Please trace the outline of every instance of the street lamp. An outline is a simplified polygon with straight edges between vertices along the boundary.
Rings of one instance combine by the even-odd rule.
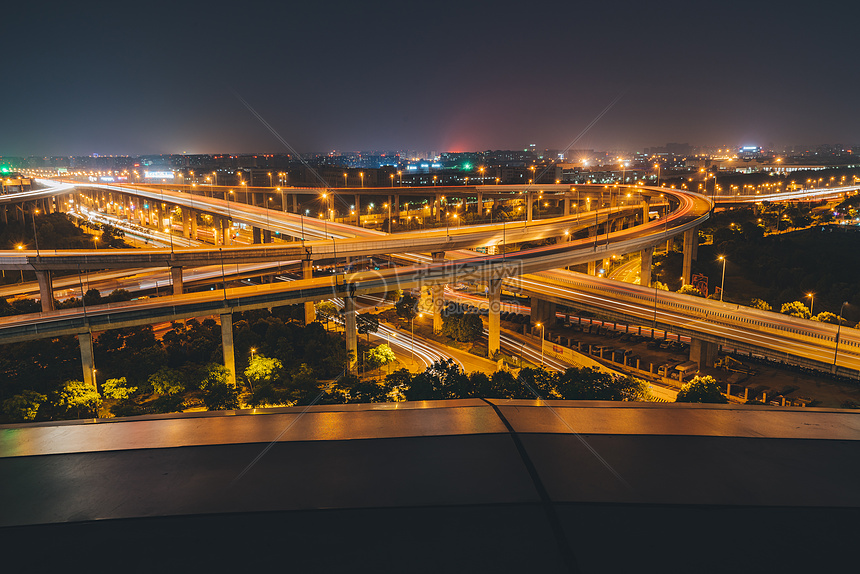
[[[724,286],[725,276],[726,262],[726,258],[723,256],[719,256],[718,259],[723,262],[722,276],[721,285],[720,298],[720,302],[724,301],[723,300]]]
[[[345,188],[348,187],[347,182],[347,178],[348,174],[345,172],[343,173],[344,181],[344,186]]]
[[[813,315],[814,303],[814,293],[809,293],[804,296],[810,299],[810,315]]]
[[[835,348],[833,364],[833,374],[835,375],[837,372],[837,364],[838,348],[841,329],[843,311],[845,306],[849,303],[846,301],[842,303],[838,317],[837,316],[838,325],[835,343]]]
[[[364,176],[363,172],[360,172],[361,187],[363,188],[364,186]]]
[[[541,323],[536,323],[536,326],[540,328],[541,330],[541,361],[540,363],[542,368],[544,364],[544,357],[543,342],[545,334],[545,329],[543,324]]]

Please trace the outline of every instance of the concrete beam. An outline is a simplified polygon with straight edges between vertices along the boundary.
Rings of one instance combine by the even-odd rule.
[[[252,238],[253,244],[258,244],[262,243],[262,235],[261,230],[259,227],[253,226],[252,229]]]
[[[236,386],[236,378],[235,355],[233,339],[232,320],[232,313],[220,314],[221,324],[222,346],[223,351],[224,365],[228,372],[228,383],[232,386]]]
[[[42,312],[49,312],[54,310],[54,303],[52,281],[52,271],[36,271],[35,273],[39,287],[41,307]]]

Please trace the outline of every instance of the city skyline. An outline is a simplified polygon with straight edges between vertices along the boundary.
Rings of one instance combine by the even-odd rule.
[[[647,7],[628,2],[608,8],[553,3],[530,15],[517,3],[469,4],[438,3],[425,7],[386,3],[359,5],[335,2],[324,7],[247,5],[241,14],[216,5],[148,6],[145,12],[120,6],[83,12],[62,6],[37,15],[30,6],[12,7],[9,21],[32,24],[9,27],[4,34],[16,57],[8,75],[19,89],[6,91],[6,137],[0,141],[0,156],[95,154],[213,153],[225,150],[281,152],[287,151],[242,103],[245,99],[284,139],[301,152],[390,148],[428,150],[519,149],[532,142],[540,149],[563,149],[606,109],[605,113],[573,146],[577,148],[632,150],[674,141],[715,145],[782,147],[821,142],[853,143],[859,127],[849,97],[857,81],[843,76],[849,68],[849,22],[787,4],[778,9],[731,2],[703,16],[676,2]],[[801,73],[811,68],[819,79],[807,80]]]

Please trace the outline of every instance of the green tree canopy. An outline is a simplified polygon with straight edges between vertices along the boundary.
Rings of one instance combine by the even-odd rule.
[[[676,402],[697,403],[709,403],[724,404],[728,403],[728,399],[722,394],[716,380],[710,376],[696,376],[692,379],[683,385],[676,398]]]
[[[443,317],[442,334],[460,342],[471,342],[480,339],[483,329],[483,324],[479,315],[474,313],[467,313],[465,314],[453,314]]]
[[[265,357],[257,353],[255,356],[250,359],[248,367],[245,369],[244,374],[252,388],[261,384],[278,385],[281,381],[282,371],[283,365],[279,359]]]
[[[182,375],[180,371],[167,367],[163,367],[148,377],[147,381],[152,387],[154,393],[161,395],[176,395],[183,392],[185,388]]]
[[[105,380],[102,388],[104,396],[107,398],[119,400],[127,399],[137,391],[137,387],[128,387],[126,377]]]
[[[690,284],[684,284],[676,293],[699,297],[703,297],[703,294],[699,290],[699,289],[694,286]]]
[[[78,380],[71,380],[66,382],[58,394],[56,403],[58,407],[67,411],[75,411],[77,418],[80,418],[83,413],[92,416],[96,416],[102,403],[102,399],[94,387]]]
[[[234,385],[229,384],[229,371],[222,365],[212,363],[206,366],[200,386],[203,392],[203,400],[207,410],[228,410],[237,409],[239,405],[238,400],[238,391]]]
[[[394,361],[396,357],[392,349],[388,344],[382,344],[368,351],[365,357],[365,361],[367,366],[372,369],[378,368]]]
[[[418,299],[410,293],[404,293],[395,304],[396,315],[401,318],[407,321],[411,321],[418,313],[417,307],[418,303]]]
[[[749,307],[756,309],[767,311],[772,311],[772,306],[765,301],[761,299],[757,298],[753,298],[750,302]]]
[[[804,303],[797,301],[784,303],[781,307],[780,313],[804,319],[808,319],[811,317],[811,313]]]
[[[2,402],[2,412],[6,415],[14,422],[22,422],[31,421],[35,419],[41,405],[47,401],[46,396],[31,390],[25,390],[18,394],[13,396]]]

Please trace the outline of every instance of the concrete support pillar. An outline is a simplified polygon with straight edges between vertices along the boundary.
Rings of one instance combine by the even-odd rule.
[[[176,266],[174,267],[170,267],[171,280],[173,289],[173,295],[183,295],[183,283],[182,266]]]
[[[650,219],[649,218],[650,208],[649,197],[645,196],[642,202],[642,223],[648,223]]]
[[[344,297],[344,310],[343,314],[344,318],[345,334],[346,348],[348,359],[348,370],[353,371],[357,361],[357,329],[356,320],[355,299],[355,295],[348,295]]]
[[[694,251],[694,246],[697,242],[698,230],[694,228],[684,232],[683,241],[683,256],[682,281],[684,285],[690,284],[691,278],[692,262],[695,258]]]
[[[528,192],[526,199],[526,207],[527,223],[531,223],[533,220],[533,197],[531,192]]]
[[[316,320],[314,303],[312,301],[304,302],[304,322],[306,326],[312,323]],[[313,262],[310,260],[302,260],[302,271],[303,279],[313,279]]]
[[[265,243],[272,243],[272,233],[270,229],[263,229],[262,232],[262,242]]]
[[[87,386],[91,386],[98,391],[95,373],[94,357],[92,339],[92,334],[89,332],[77,334],[79,343],[83,374],[83,381]]]
[[[221,326],[222,344],[224,364],[228,372],[228,383],[232,386],[236,386],[236,378],[235,355],[233,340],[232,317],[232,313],[220,314]]]
[[[354,199],[355,211],[356,216],[355,221],[355,225],[360,226],[361,225],[360,220],[361,214],[360,195],[355,193]]]
[[[697,339],[691,339],[690,350],[690,361],[696,362],[700,369],[707,367],[713,367],[717,355],[718,345],[714,343]]]
[[[434,208],[436,221],[438,222],[442,220],[442,210],[443,212],[441,201],[441,195],[436,193],[434,201]]]
[[[556,305],[555,303],[543,300],[532,296],[530,304],[530,315],[532,326],[539,322],[547,327],[554,325],[556,309]]]
[[[654,247],[652,246],[640,251],[641,262],[640,271],[640,285],[647,287],[651,285],[651,278],[652,262]]]
[[[489,281],[488,286],[489,303],[488,320],[488,355],[491,359],[500,349],[500,319],[502,279],[494,279]]]
[[[186,208],[182,208],[182,230],[183,236],[187,239],[191,239],[191,224],[190,222],[192,213],[190,209]]]
[[[564,200],[564,204],[563,211],[562,215],[565,216],[569,215],[570,211],[571,200],[569,197],[565,197]]]
[[[400,216],[400,196],[395,194],[394,198],[394,202],[392,208],[392,216],[394,220],[399,222]]]
[[[588,263],[588,267],[587,274],[590,275],[595,276],[597,273],[597,261],[589,261]]]
[[[299,213],[298,198],[298,194],[291,194],[293,206],[293,210],[291,210],[295,213]]]
[[[252,228],[252,232],[253,244],[260,244],[262,241],[262,236],[261,229],[255,226],[253,227]]]
[[[197,213],[193,211],[190,211],[190,238],[197,241]]]
[[[479,216],[483,214],[483,193],[479,192],[477,194],[477,213]]]
[[[54,304],[52,282],[52,275],[51,271],[36,271],[35,273],[39,287],[41,307],[42,312],[49,312],[54,310]]]
[[[433,319],[433,327],[434,333],[440,333],[442,329],[442,310],[444,307],[444,284],[434,284],[431,288]],[[433,259],[433,263],[444,263],[445,259],[444,252],[432,252]]]

